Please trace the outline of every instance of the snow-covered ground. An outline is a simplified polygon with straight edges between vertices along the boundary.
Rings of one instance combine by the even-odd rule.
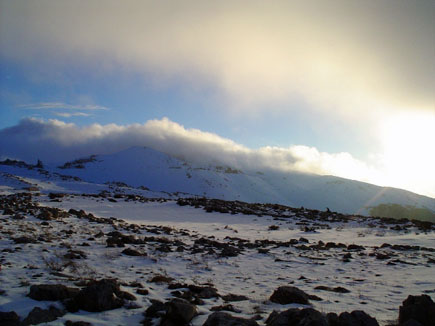
[[[201,207],[181,206],[168,194],[135,189],[129,190],[143,197],[119,195],[120,191],[129,192],[126,188],[72,180],[44,179],[30,173],[26,176],[17,177],[4,174],[0,175],[0,193],[2,200],[30,186],[39,187],[41,194],[32,196],[32,201],[42,207],[82,210],[95,216],[96,221],[71,215],[46,221],[37,218],[40,209],[20,213],[24,218],[15,218],[10,214],[0,214],[0,289],[5,292],[0,297],[0,311],[14,311],[23,318],[35,307],[48,307],[52,302],[33,300],[26,296],[32,284],[63,284],[74,287],[80,280],[114,278],[120,282],[123,290],[135,295],[134,309],[120,308],[103,312],[85,312],[69,313],[46,325],[63,325],[66,320],[90,322],[94,325],[139,325],[145,310],[151,305],[150,300],[155,299],[165,302],[175,295],[166,283],[149,282],[154,275],[164,275],[181,284],[212,285],[221,296],[232,293],[247,296],[247,300],[231,302],[235,311],[230,314],[248,318],[260,314],[259,324],[264,325],[267,317],[274,310],[282,311],[289,307],[302,307],[298,304],[282,305],[267,300],[277,287],[290,284],[323,300],[310,302],[314,308],[324,313],[363,310],[385,325],[398,318],[398,308],[408,295],[427,294],[435,298],[435,232],[431,230],[423,231],[412,223],[396,226],[375,219],[351,216],[329,220],[308,210],[287,210],[279,217],[271,210],[270,215],[257,213],[253,215],[207,212]],[[203,299],[203,304],[197,306],[200,314],[192,320],[192,325],[202,325],[214,307],[224,304],[222,297]],[[127,244],[123,247],[107,247],[107,241],[113,231],[147,240],[137,244]],[[206,240],[241,249],[236,255],[224,255],[218,246],[205,247]],[[339,293],[315,289],[319,286],[346,288],[349,293]],[[147,256],[129,256],[121,253],[126,248],[133,248]],[[32,237],[37,243],[14,243],[14,239],[22,236]],[[82,258],[65,259],[64,255],[76,250],[83,254]],[[62,197],[50,199],[48,195],[50,191],[70,193]],[[138,286],[137,282],[150,292],[146,295],[137,294]],[[83,196],[82,193],[98,193],[107,190],[104,196]],[[326,249],[320,242],[342,244]],[[110,218],[111,224],[104,222],[98,222],[98,218]],[[147,200],[150,196],[162,200]],[[416,247],[402,247],[393,245],[420,246]],[[363,247],[349,247],[352,243]]]

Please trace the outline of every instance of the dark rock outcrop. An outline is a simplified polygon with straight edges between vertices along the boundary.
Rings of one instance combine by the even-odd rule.
[[[59,284],[39,284],[37,285],[32,285],[28,294],[28,298],[29,297],[35,300],[42,301],[55,301],[67,299],[72,298],[78,294],[80,290],[76,288],[72,288]]]
[[[216,289],[216,288],[209,286],[205,286],[189,285],[188,288],[193,294],[195,296],[202,299],[208,299],[218,297],[219,295]]]
[[[352,313],[345,312],[341,313],[338,318],[338,325],[336,326],[379,326],[377,320],[366,313],[363,311],[358,310],[354,311],[350,312]]]
[[[57,308],[53,306],[50,306],[49,309],[43,309],[39,307],[35,307],[22,322],[21,325],[25,326],[30,325],[36,325],[42,323],[50,322],[55,320],[60,317],[62,317],[65,313],[64,311]]]
[[[309,295],[303,291],[295,287],[291,286],[282,286],[277,289],[274,292],[270,298],[270,301],[281,304],[289,304],[293,303],[304,304],[309,304]]]
[[[210,315],[209,316],[203,326],[258,326],[258,323],[256,321],[232,316],[231,314],[223,312],[215,312]]]
[[[11,239],[13,240],[15,244],[25,244],[32,243],[36,243],[38,242],[34,239],[26,236],[22,236],[20,237],[15,238]]]
[[[147,256],[147,254],[146,253],[142,253],[137,250],[136,250],[132,248],[127,248],[122,251],[122,254],[129,256]]]
[[[239,295],[230,293],[231,294],[229,294],[222,296],[222,299],[227,302],[231,302],[242,301],[249,300],[249,298],[243,295]]]
[[[80,321],[78,321],[74,322],[69,320],[65,322],[65,326],[92,326],[92,324],[88,322]]]
[[[435,325],[435,304],[429,296],[424,294],[419,296],[414,296],[410,295],[407,299],[403,301],[402,305],[399,309],[399,325],[404,325],[410,321],[415,321],[419,323],[423,326],[431,326]]]
[[[350,290],[347,289],[342,287],[333,287],[335,288],[324,286],[319,286],[315,287],[316,290],[320,290],[333,292],[338,293],[350,293]]]
[[[311,308],[301,309],[296,309],[292,308],[285,311],[278,313],[276,311],[272,312],[266,321],[266,326],[307,326],[305,325],[314,326],[328,326],[328,322],[326,318],[319,312]]]
[[[197,309],[196,306],[183,299],[176,298],[169,302],[167,306],[166,314],[162,320],[161,325],[167,325],[165,326],[174,325],[188,325],[189,323],[197,313]]]
[[[15,311],[11,311],[9,312],[0,312],[0,325],[7,326],[19,326],[20,322],[20,321],[19,317]]]
[[[81,309],[90,312],[99,312],[119,308],[123,306],[125,300],[135,300],[135,297],[129,293],[120,290],[120,287],[116,280],[108,279],[105,279],[93,282],[83,289],[71,300],[66,304],[67,308],[71,313]]]

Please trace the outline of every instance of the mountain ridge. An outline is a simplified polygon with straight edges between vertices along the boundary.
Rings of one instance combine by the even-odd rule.
[[[95,183],[122,182],[135,187],[144,187],[157,191],[188,193],[194,195],[229,200],[240,200],[250,202],[264,202],[283,204],[296,207],[303,206],[323,210],[327,208],[346,213],[363,214],[367,215],[370,208],[380,204],[399,204],[405,206],[414,206],[435,211],[435,199],[396,188],[378,186],[363,182],[328,175],[324,176],[297,172],[283,172],[270,170],[258,171],[240,170],[234,167],[209,164],[205,165],[189,162],[149,148],[136,146],[111,154],[95,155],[87,159],[81,159],[67,163],[60,167],[55,167],[54,170]],[[79,165],[74,167],[74,162]]]

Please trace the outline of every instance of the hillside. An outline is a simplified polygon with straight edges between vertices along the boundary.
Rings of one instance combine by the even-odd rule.
[[[279,320],[306,314],[326,326],[369,325],[397,325],[397,317],[401,318],[401,326],[411,317],[401,312],[406,305],[429,313],[412,315],[424,325],[431,326],[433,303],[435,249],[433,245],[435,224],[428,222],[369,217],[280,205],[220,200],[185,194],[154,191],[143,185],[146,173],[153,178],[153,171],[162,178],[162,183],[145,183],[151,188],[176,179],[180,188],[186,180],[196,181],[189,185],[193,191],[203,182],[226,179],[241,187],[249,176],[254,183],[263,180],[273,184],[267,173],[257,176],[226,167],[199,168],[154,151],[133,149],[113,156],[96,156],[67,164],[61,168],[10,161],[0,165],[0,324],[17,326],[33,324],[84,326],[135,325],[180,325],[178,311],[184,315],[183,325],[207,326],[214,325],[282,325]],[[110,175],[117,177],[112,182],[102,183]],[[337,325],[336,318],[353,321]],[[134,179],[134,173],[146,172]],[[223,191],[208,184],[209,189]],[[82,179],[70,172],[80,173]],[[129,164],[123,163],[127,156]]]
[[[274,171],[241,171],[231,167],[210,165],[206,166],[196,165],[148,148],[134,147],[123,151],[109,155],[97,155],[90,158],[67,163],[52,169],[59,173],[78,177],[85,181],[94,183],[121,182],[134,187],[142,186],[154,191],[177,192],[229,200],[240,200],[249,202],[276,203],[297,207],[302,206],[315,209],[323,210],[327,209],[347,213],[369,214],[370,208],[382,204],[395,204],[420,208],[425,208],[435,212],[435,199],[415,194],[411,192],[399,189],[377,186],[366,183],[330,176],[326,176],[298,173],[289,173]]]

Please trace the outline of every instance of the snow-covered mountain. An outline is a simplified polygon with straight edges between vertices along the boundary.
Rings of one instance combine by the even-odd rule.
[[[81,159],[52,168],[55,172],[78,177],[87,182],[96,183],[121,182],[133,187],[145,187],[154,191],[177,192],[222,199],[266,203],[278,203],[296,207],[302,206],[322,210],[329,209],[346,213],[368,214],[368,208],[384,203],[408,206],[423,207],[435,212],[435,199],[423,196],[404,190],[379,186],[332,176],[324,176],[294,172],[290,173],[274,171],[242,171],[226,166],[218,166],[214,165],[202,166],[178,159],[158,151],[142,147],[133,147],[126,150],[109,155],[98,155],[85,159]]]
[[[170,325],[178,325],[179,311],[190,312],[185,324],[196,326],[219,325],[280,325],[283,317],[288,325],[294,318],[288,312],[314,315],[321,325],[336,325],[336,321],[357,318],[348,325],[396,325],[398,316],[402,326],[415,319],[425,326],[432,326],[435,258],[434,237],[435,224],[421,221],[400,221],[311,210],[306,208],[343,210],[361,207],[370,196],[380,194],[372,203],[395,201],[403,205],[412,204],[433,207],[434,200],[397,189],[386,189],[358,182],[331,177],[261,171],[246,172],[227,167],[199,166],[145,148],[132,148],[112,155],[95,156],[66,163],[59,167],[8,160],[0,163],[0,325],[44,324],[53,326],[68,325]],[[241,198],[245,200],[290,203],[294,206],[304,205],[306,209],[203,198],[178,198],[189,194],[159,192],[180,190],[212,197]],[[403,307],[416,312],[407,316]],[[294,293],[305,300],[294,299]],[[218,318],[226,319],[216,324]]]

